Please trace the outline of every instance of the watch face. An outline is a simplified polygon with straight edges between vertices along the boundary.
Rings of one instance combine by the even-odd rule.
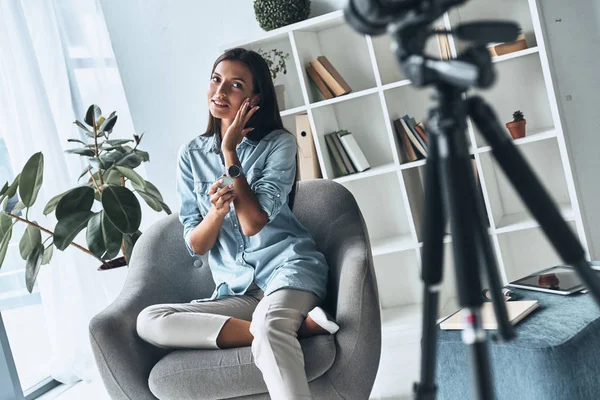
[[[239,177],[241,173],[241,169],[239,166],[235,165],[231,165],[228,170],[228,172],[229,176],[234,177]]]

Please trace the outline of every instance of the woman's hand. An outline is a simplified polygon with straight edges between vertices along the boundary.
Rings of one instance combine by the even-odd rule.
[[[213,205],[214,212],[221,217],[225,217],[230,210],[230,206],[236,197],[233,191],[233,184],[219,190],[219,186],[223,181],[220,179],[212,185],[207,193],[210,195],[210,201]]]
[[[249,98],[246,98],[242,103],[231,126],[227,130],[221,144],[221,149],[223,152],[228,151],[235,151],[237,147],[248,132],[252,131],[255,128],[244,128],[248,121],[252,116],[260,107],[258,106],[249,107]]]

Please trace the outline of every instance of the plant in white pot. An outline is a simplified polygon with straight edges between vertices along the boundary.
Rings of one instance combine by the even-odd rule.
[[[269,68],[273,82],[280,73],[287,74],[286,60],[289,59],[290,54],[276,49],[272,49],[266,52],[261,49],[258,49],[258,53],[264,58]],[[280,111],[285,109],[285,87],[283,84],[275,85],[276,96],[278,107]]]

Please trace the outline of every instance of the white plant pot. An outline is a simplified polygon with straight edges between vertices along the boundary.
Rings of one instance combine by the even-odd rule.
[[[276,98],[279,110],[281,111],[285,110],[285,98],[284,93],[285,87],[282,83],[281,85],[275,85]]]

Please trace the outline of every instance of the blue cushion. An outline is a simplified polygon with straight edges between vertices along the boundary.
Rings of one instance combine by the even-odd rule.
[[[497,400],[586,399],[598,398],[600,390],[600,309],[590,294],[580,294],[565,296],[516,289],[515,293],[519,296],[519,300],[539,300],[539,308],[515,326],[517,337],[513,340],[505,343],[488,341],[488,348]],[[471,375],[468,348],[461,341],[461,332],[439,330],[437,368],[438,399],[463,399],[471,397]],[[487,331],[490,337],[495,331]]]

